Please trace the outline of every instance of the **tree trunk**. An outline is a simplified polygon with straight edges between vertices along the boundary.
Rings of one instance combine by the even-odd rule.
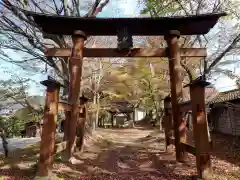
[[[91,114],[90,125],[91,123],[92,129],[93,130],[97,129],[96,128],[95,124],[96,125],[97,111],[97,109],[95,109],[97,105],[97,93],[94,93],[93,102],[94,106],[94,110]]]
[[[96,114],[95,112],[93,118],[91,118],[91,123],[92,131],[95,131],[96,129]]]
[[[135,108],[132,113],[132,116],[133,128],[135,127]]]
[[[103,127],[103,117],[101,117],[98,122],[98,127]]]
[[[91,120],[92,116],[91,118],[92,115],[87,113],[89,112],[87,110],[86,113],[86,119],[85,128],[85,132],[84,137],[87,137],[92,135],[92,131]]]
[[[114,116],[115,115],[111,114],[111,126],[114,127]]]
[[[9,153],[8,148],[8,143],[6,139],[6,134],[4,130],[2,129],[0,129],[0,134],[2,141],[4,151],[5,157],[8,157],[8,151]]]
[[[99,119],[100,105],[100,97],[98,92],[96,95],[96,102],[97,106],[96,115],[95,124],[95,128],[97,128]]]
[[[160,126],[159,124],[160,128],[160,131],[164,130],[163,129],[163,123],[162,123],[164,112],[162,109],[160,113],[162,114],[159,116],[159,122]]]
[[[106,115],[102,120],[102,127],[105,127],[105,123]]]

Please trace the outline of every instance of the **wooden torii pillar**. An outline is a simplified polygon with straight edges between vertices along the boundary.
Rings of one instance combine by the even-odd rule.
[[[171,144],[175,144],[171,142],[172,132],[173,127],[172,114],[171,107],[172,109],[171,104],[171,100],[170,96],[167,96],[164,100],[164,117],[163,124],[165,135],[165,151],[168,151],[168,146]]]
[[[54,80],[49,78],[50,79],[41,82],[42,85],[46,86],[46,95],[44,111],[43,125],[42,130],[40,146],[40,155],[37,176],[42,177],[48,177],[52,176],[53,155],[54,154],[55,144],[56,125],[57,119],[58,109],[59,93],[61,84],[58,82]]]
[[[209,85],[211,83],[205,82],[207,81],[200,79],[196,79],[193,83],[189,84],[190,88],[190,94],[192,102],[192,113],[193,129],[195,146],[197,170],[200,177],[204,179],[211,179],[212,177],[212,168],[210,155],[211,149],[211,142],[209,136],[209,131],[206,112],[205,99],[205,87]]]
[[[71,58],[69,62],[70,78],[69,89],[69,93],[68,100],[71,105],[71,110],[69,115],[70,117],[67,123],[66,122],[67,128],[67,142],[65,155],[64,160],[67,161],[71,161],[72,155],[74,151],[76,138],[76,131],[77,121],[79,117],[79,102],[80,88],[82,72],[83,55],[84,43],[87,37],[85,33],[83,31],[77,30],[78,31],[74,31],[74,33],[72,36],[73,46],[72,51]]]
[[[175,143],[176,153],[176,157],[177,161],[182,162],[186,161],[186,153],[184,147],[181,146],[181,142],[186,142],[186,133],[181,132],[181,129],[184,129],[184,125],[182,121],[180,108],[179,103],[181,102],[182,96],[182,90],[183,86],[182,85],[181,68],[180,61],[181,61],[179,45],[178,44],[178,40],[180,36],[180,32],[176,30],[171,30],[165,37],[168,46],[169,68],[170,81],[171,89],[171,100],[173,116],[174,128]]]
[[[85,127],[87,112],[87,108],[86,104],[88,100],[86,97],[82,96],[80,98],[79,114],[79,118],[77,124],[77,140],[76,145],[77,151],[82,151],[83,146],[84,142],[84,135]]]

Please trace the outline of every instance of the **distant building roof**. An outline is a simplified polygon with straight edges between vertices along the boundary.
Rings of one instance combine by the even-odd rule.
[[[206,87],[205,88],[205,100],[206,104],[210,104],[208,103],[212,102],[213,98],[214,100],[217,95],[218,97],[219,92],[212,86],[210,85]],[[185,97],[181,100],[184,102],[188,102],[190,99],[190,92],[189,92],[188,93],[188,97]],[[171,98],[171,96],[169,93],[168,96],[164,97],[166,98],[169,97],[167,98]],[[185,96],[187,96],[186,93]],[[189,91],[189,88],[188,90]]]
[[[21,103],[17,103],[17,102],[13,100],[7,100],[9,99],[2,101],[0,101],[0,115],[2,116],[6,116],[10,115],[16,111],[20,109],[25,108],[23,104],[25,104],[24,99],[20,99],[19,102]],[[27,100],[28,100],[28,102],[32,107],[36,109],[40,109],[43,108],[44,104],[44,97],[42,96],[29,96]]]
[[[233,90],[222,92],[221,91],[218,95],[208,102],[208,104],[220,103],[229,101],[234,100],[240,99],[240,89],[235,89]]]
[[[209,102],[216,97],[219,93],[215,88],[216,87],[211,86],[207,86],[205,89],[205,100],[208,105],[208,101]]]
[[[11,104],[3,106],[0,110],[0,116],[7,116],[11,115],[11,114],[19,109],[23,108],[23,106],[21,104],[17,103],[13,104]]]
[[[109,110],[109,112],[113,112],[114,113],[118,112],[121,113],[128,113],[133,112],[134,108],[132,104],[130,102],[122,100],[123,101],[113,101],[111,104],[111,110]]]

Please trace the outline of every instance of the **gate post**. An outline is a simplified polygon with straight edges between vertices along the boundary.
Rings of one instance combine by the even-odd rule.
[[[176,156],[177,161],[182,162],[186,161],[187,154],[186,154],[185,150],[182,145],[181,147],[181,142],[186,142],[186,137],[183,133],[179,132],[183,125],[182,119],[181,117],[180,106],[179,104],[182,98],[182,84],[180,58],[180,53],[179,49],[178,40],[180,36],[180,32],[175,30],[171,30],[166,36],[165,34],[165,39],[167,43],[168,46],[167,51],[168,49],[169,67],[171,90],[171,95],[172,111],[173,115],[174,131],[175,140]]]
[[[171,99],[168,95],[164,100],[164,123],[163,121],[165,136],[165,151],[168,151],[168,147],[170,144],[170,140],[169,136],[171,135],[171,131],[173,126],[172,125],[172,115],[170,111],[171,109]]]
[[[69,122],[71,119],[71,111],[65,111],[65,115],[64,126],[64,135],[63,140],[66,141],[68,140],[69,136]]]
[[[75,31],[73,35],[72,36],[73,43],[72,54],[69,62],[70,78],[69,89],[69,93],[68,100],[72,107],[72,109],[69,115],[70,117],[71,118],[67,120],[68,131],[67,129],[67,145],[64,160],[67,161],[71,161],[73,151],[74,151],[75,144],[76,138],[76,128],[77,122],[79,115],[79,100],[80,90],[82,71],[83,56],[84,42],[86,38],[86,34],[84,32],[80,31]]]
[[[54,154],[55,144],[56,124],[58,111],[59,93],[61,84],[58,82],[52,79],[47,79],[49,80],[42,81],[41,84],[47,87],[46,91],[45,104],[44,111],[43,124],[41,137],[40,148],[40,155],[37,176],[42,177],[51,177],[52,175],[53,156]]]
[[[82,151],[83,146],[84,142],[84,135],[85,129],[86,115],[87,111],[86,104],[88,100],[88,99],[82,96],[80,98],[79,114],[79,118],[77,124],[77,133],[76,150],[78,151]]]
[[[190,87],[190,93],[192,104],[192,114],[193,128],[194,138],[196,153],[196,158],[197,170],[200,177],[204,179],[210,179],[212,175],[212,169],[210,157],[210,151],[211,149],[209,136],[210,136],[208,129],[207,117],[206,116],[205,95],[205,87],[211,83],[204,81],[205,80],[198,79],[189,85]]]

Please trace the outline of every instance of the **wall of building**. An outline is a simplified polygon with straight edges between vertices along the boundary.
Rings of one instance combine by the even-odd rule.
[[[217,104],[211,111],[209,117],[214,130],[221,133],[226,134],[238,136],[240,136],[240,109],[239,105],[234,105]]]
[[[146,115],[146,111],[138,108],[135,108],[134,111],[135,115],[134,116],[135,120],[134,118],[135,122],[140,121],[144,119]]]
[[[119,114],[115,116],[115,120],[114,125],[115,123],[117,127],[122,126],[123,126],[126,120],[127,120],[127,116],[124,114]]]

